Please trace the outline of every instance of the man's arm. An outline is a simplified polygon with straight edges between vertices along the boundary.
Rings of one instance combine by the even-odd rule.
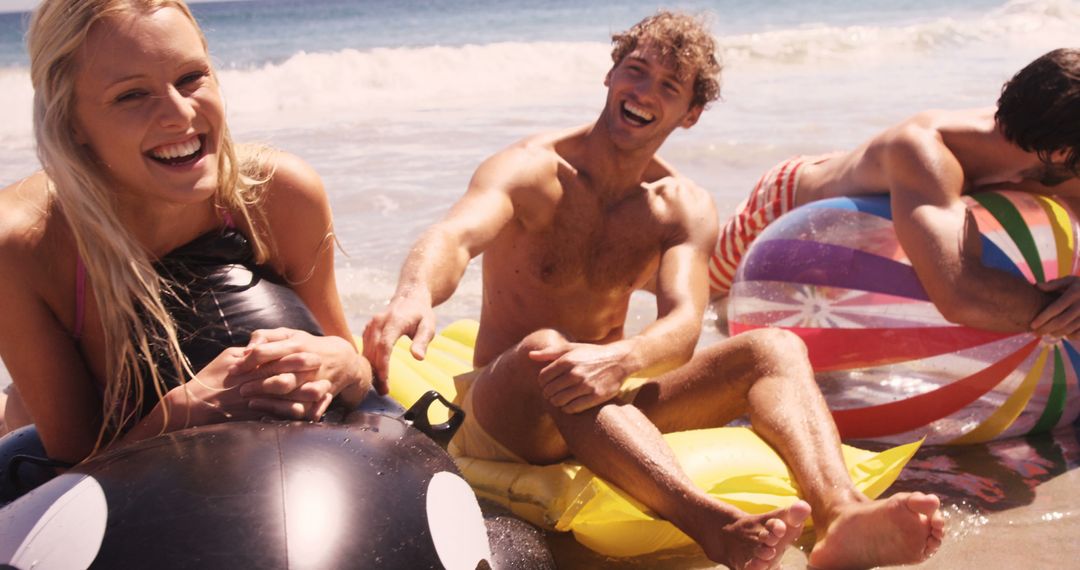
[[[572,343],[566,348],[553,347],[551,351],[539,351],[530,355],[535,360],[552,362],[541,371],[539,378],[545,399],[567,413],[577,413],[607,402],[616,395],[624,379],[636,373],[653,374],[679,366],[691,358],[700,333],[702,316],[708,300],[707,261],[718,234],[717,214],[711,198],[697,187],[670,188],[672,207],[680,221],[662,252],[656,280],[658,319],[635,336],[604,345]]]
[[[525,173],[537,171],[535,152],[517,146],[503,151],[485,161],[476,171],[465,194],[451,209],[445,217],[426,231],[412,247],[403,265],[396,290],[386,310],[371,319],[364,331],[364,354],[375,368],[376,386],[382,394],[388,390],[386,382],[392,348],[397,339],[406,334],[413,339],[412,352],[416,358],[423,358],[428,344],[435,334],[435,318],[433,308],[451,296],[463,275],[470,260],[484,251],[514,216],[513,190],[528,184]]]
[[[656,279],[657,319],[638,334],[625,340],[632,345],[632,366],[635,372],[656,372],[680,366],[692,357],[701,331],[702,319],[709,295],[707,264],[718,235],[718,218],[714,203],[706,192],[696,187],[676,189],[679,195],[677,203],[684,221],[677,235],[662,253]]]
[[[981,261],[981,239],[975,220],[961,198],[964,182],[964,175],[961,165],[936,134],[926,129],[906,127],[869,150],[867,159],[878,159],[890,187],[894,226],[899,240],[929,296],[944,317],[950,321],[978,328],[1006,332],[1028,331],[1033,318],[1051,301],[1051,296],[1016,276],[984,266]]]
[[[1036,334],[1053,337],[1075,337],[1080,334],[1080,275],[1065,275],[1037,285],[1039,290],[1055,298],[1030,322],[1030,327]],[[1028,180],[1014,186],[1015,190],[1045,195],[1058,195],[1068,205],[1074,216],[1080,211],[1080,179],[1075,178],[1053,186],[1046,186],[1036,181]]]

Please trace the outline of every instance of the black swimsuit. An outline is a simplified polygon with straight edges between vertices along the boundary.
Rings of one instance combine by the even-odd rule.
[[[244,235],[231,227],[207,233],[174,250],[155,263],[154,267],[169,285],[163,293],[163,303],[175,322],[180,348],[196,373],[213,360],[226,348],[247,345],[253,330],[283,327],[301,330],[318,336],[323,334],[317,321],[297,295],[282,278],[267,267],[256,265],[250,243]],[[154,350],[156,362],[168,390],[180,384],[165,351]],[[144,405],[145,414],[157,404],[150,398]],[[154,394],[153,386],[145,386],[150,390],[146,394]]]
[[[225,227],[202,235],[168,254],[155,264],[155,268],[170,285],[163,293],[163,302],[176,323],[180,347],[195,372],[199,371],[217,357],[225,348],[247,345],[253,330],[286,327],[323,335],[317,321],[292,289],[270,269],[255,264],[251,246],[245,236],[233,228]],[[9,460],[17,454],[46,458],[45,451],[32,424],[0,438],[0,506],[53,477],[56,473],[47,467],[23,466],[24,473],[15,478],[8,472]],[[165,350],[157,347],[153,365],[157,365],[168,390],[180,384]],[[142,375],[146,382],[141,416],[146,416],[157,404],[154,387],[149,385],[149,374]],[[78,300],[77,333],[81,332],[82,296]],[[83,293],[77,286],[77,296]]]

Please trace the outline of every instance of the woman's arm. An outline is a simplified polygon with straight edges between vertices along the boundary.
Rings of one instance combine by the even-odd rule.
[[[284,278],[312,313],[327,336],[319,337],[287,329],[254,332],[249,353],[233,373],[250,374],[241,380],[257,380],[244,388],[244,394],[252,398],[252,407],[287,417],[296,417],[297,401],[329,401],[329,396],[340,395],[349,403],[358,403],[371,387],[371,370],[366,360],[358,354],[342,307],[335,280],[333,224],[328,198],[318,175],[307,163],[290,154],[279,152],[273,155],[275,170],[267,189],[264,205],[269,235],[265,236],[271,248],[270,266]],[[322,413],[318,410],[313,410],[314,418]]]
[[[101,401],[86,363],[63,321],[56,313],[58,291],[64,291],[67,283],[57,281],[70,273],[61,270],[63,261],[55,257],[55,230],[50,227],[51,219],[44,174],[39,173],[0,191],[0,354],[18,390],[26,410],[33,419],[48,453],[55,459],[72,462],[81,460],[93,449],[101,419]]]
[[[0,355],[12,378],[27,411],[37,426],[38,432],[50,457],[63,461],[76,462],[86,457],[93,449],[101,423],[101,401],[89,372],[73,340],[54,316],[51,310],[27,280],[26,264],[15,259],[7,247],[0,246],[0,318]]]

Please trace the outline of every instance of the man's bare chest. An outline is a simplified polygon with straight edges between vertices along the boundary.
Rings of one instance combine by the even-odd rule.
[[[547,226],[524,236],[527,262],[536,280],[547,286],[559,288],[581,286],[595,293],[606,291],[618,293],[636,288],[649,279],[657,266],[662,246],[663,225],[646,202],[621,204],[613,208],[560,208]]]

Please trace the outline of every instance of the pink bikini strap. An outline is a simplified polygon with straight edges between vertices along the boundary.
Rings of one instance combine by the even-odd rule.
[[[73,334],[75,339],[81,339],[84,327],[85,301],[86,277],[86,268],[80,256],[76,258],[75,291],[75,318]],[[227,228],[234,229],[236,225],[230,211],[222,209],[222,217]]]
[[[75,287],[75,318],[73,334],[75,339],[82,339],[84,324],[85,300],[86,269],[80,257],[77,257],[76,264]]]

